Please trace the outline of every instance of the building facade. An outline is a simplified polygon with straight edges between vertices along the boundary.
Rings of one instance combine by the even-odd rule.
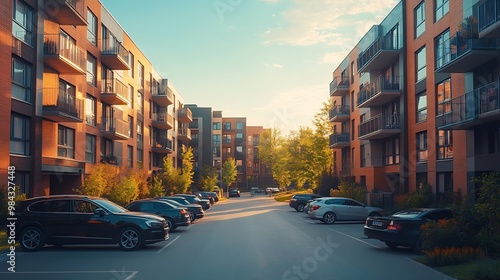
[[[222,117],[222,165],[228,158],[234,158],[236,163],[237,173],[236,181],[233,183],[233,187],[243,190],[247,190],[248,188],[246,170],[247,172],[247,155],[246,132],[246,117]]]

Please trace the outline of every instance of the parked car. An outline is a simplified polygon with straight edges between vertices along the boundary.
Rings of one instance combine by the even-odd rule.
[[[304,207],[303,212],[306,214],[310,213],[309,212],[310,207],[313,202],[314,202],[316,198],[312,200],[308,200],[305,206]]]
[[[165,219],[159,216],[143,213],[132,212],[104,198],[79,195],[55,195],[51,196],[37,197],[18,202],[15,209],[17,239],[22,249],[26,251],[36,251],[42,249],[45,244],[57,245],[72,244],[118,244],[122,250],[135,250],[146,244],[151,244],[169,239],[169,227]]]
[[[313,200],[316,198],[319,198],[323,196],[316,194],[295,194],[297,195],[293,195],[289,202],[289,206],[295,209],[295,210],[299,212],[303,212],[306,205],[308,201]]]
[[[204,217],[205,213],[201,205],[195,204],[190,204],[188,201],[181,197],[159,197],[155,199],[166,201],[177,207],[183,207],[187,208],[188,212],[191,222],[199,218],[200,218]]]
[[[197,192],[196,194],[199,198],[204,199],[205,199],[209,200],[211,205],[215,204],[215,199],[213,194],[212,193],[202,192]]]
[[[437,221],[443,219],[453,218],[453,213],[450,209],[428,208],[417,208],[413,209],[409,209],[395,213],[391,216],[379,217],[367,217],[364,228],[364,233],[368,238],[377,239],[385,243],[390,248],[395,248],[399,246],[413,248],[415,252],[420,252],[421,243],[420,240],[420,229],[422,225],[428,221]]]
[[[183,207],[178,207],[173,205],[168,202],[160,200],[152,199],[140,199],[142,200],[137,200],[129,204],[125,208],[131,211],[142,212],[154,214],[160,216],[164,218],[171,229],[175,229],[180,226],[186,226],[190,225],[190,217],[187,208]]]
[[[241,195],[239,190],[237,189],[230,189],[229,192],[228,196],[231,197],[240,197]]]
[[[308,215],[311,219],[321,221],[328,224],[332,224],[338,221],[365,221],[368,216],[381,216],[383,212],[383,209],[375,207],[371,207],[353,199],[340,197],[323,197],[315,199],[311,204]]]
[[[203,209],[204,210],[208,210],[211,206],[210,201],[206,199],[200,199],[198,196],[190,194],[175,194],[175,196],[177,196],[185,198],[189,203],[201,205]]]

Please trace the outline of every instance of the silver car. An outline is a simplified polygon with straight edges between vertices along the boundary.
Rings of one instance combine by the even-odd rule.
[[[308,215],[311,219],[321,221],[328,224],[332,224],[336,221],[365,221],[367,217],[374,217],[381,216],[384,210],[380,208],[368,206],[358,201],[349,198],[339,197],[324,197],[322,198],[318,198],[310,204]]]

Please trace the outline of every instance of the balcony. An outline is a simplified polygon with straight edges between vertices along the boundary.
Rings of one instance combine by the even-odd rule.
[[[189,128],[185,127],[181,127],[178,132],[177,138],[181,141],[184,142],[189,142],[191,139],[191,130]]]
[[[161,86],[160,90],[152,93],[153,101],[161,106],[165,106],[172,105],[174,100],[174,95],[172,91],[165,85],[166,86]]]
[[[382,139],[391,136],[399,134],[401,132],[401,128],[399,120],[399,116],[384,116],[382,113],[370,119],[365,121],[358,126],[358,139],[363,140]]]
[[[182,123],[188,123],[192,122],[192,111],[188,108],[184,107],[186,108],[179,109],[177,113],[178,121]]]
[[[57,23],[61,25],[73,25],[78,26],[87,25],[85,18],[85,5],[84,0],[44,0],[43,9],[50,19]]]
[[[129,103],[127,95],[128,95],[128,86],[127,86],[119,80],[115,78],[116,79],[101,79],[101,101],[111,105],[128,105]]]
[[[83,122],[82,112],[83,108],[83,100],[78,100],[72,95],[58,88],[43,88],[43,98],[42,113],[44,118],[57,122]]]
[[[478,16],[478,29],[480,38],[496,38],[500,37],[500,2],[497,0],[487,0],[477,6]]]
[[[153,152],[155,152],[163,154],[168,154],[173,152],[173,144],[171,140],[166,138],[160,141],[155,141],[154,145],[153,146]]]
[[[391,77],[379,76],[374,80],[367,86],[363,87],[358,93],[357,100],[357,104],[359,108],[366,108],[380,106],[384,105],[390,101],[399,97],[401,93],[399,82],[399,77]]]
[[[124,48],[122,44],[112,37],[113,38],[107,38],[102,40],[101,61],[112,70],[130,70],[128,63],[128,51]]]
[[[173,127],[174,122],[173,120],[173,116],[165,112],[163,113],[153,113],[152,118],[153,122],[152,123],[154,127],[161,129],[172,129]]]
[[[490,84],[483,86],[465,94],[452,99],[451,102],[451,112],[446,114],[442,115],[436,117],[436,125],[438,129],[443,129],[462,130],[469,129],[475,126],[491,122],[498,122],[500,119],[500,85],[499,80]]]
[[[67,38],[59,34],[44,34],[44,63],[57,71],[61,74],[76,74],[81,75],[86,74],[86,58],[85,53]]]
[[[330,84],[330,96],[342,96],[348,93],[349,93],[349,85],[350,85],[348,77],[334,77],[334,78]]]
[[[442,65],[436,69],[436,72],[447,73],[464,73],[469,72],[489,61],[497,58],[500,39],[492,38],[468,38],[463,36],[461,32],[457,32],[454,36],[450,38],[450,43],[448,52],[445,49],[445,53],[449,53],[449,56],[445,56],[445,60]]]
[[[129,137],[129,123],[121,119],[114,117],[103,117],[101,124],[101,132],[103,137],[113,140],[127,140]]]
[[[391,36],[385,36],[383,37],[379,37],[364,51],[359,55],[357,60],[358,72],[362,72],[379,71],[385,69],[389,65],[395,60],[397,59],[400,53],[401,46],[399,46],[398,39]]]
[[[117,157],[113,155],[109,155],[105,156],[101,156],[100,162],[103,163],[105,163],[113,165],[119,165],[118,162]]]
[[[331,109],[329,110],[329,114],[330,122],[342,122],[350,119],[350,106],[348,105],[336,105]]]
[[[351,146],[350,145],[350,136],[349,132],[345,132],[341,133],[334,133],[329,136],[329,147],[333,149],[343,148]]]

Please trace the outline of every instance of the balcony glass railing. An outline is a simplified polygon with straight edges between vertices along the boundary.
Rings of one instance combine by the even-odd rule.
[[[350,106],[348,105],[335,105],[331,110],[330,108],[329,115],[330,119],[332,119],[340,115],[349,115],[350,113]]]
[[[159,149],[168,150],[172,150],[173,144],[173,143],[170,139],[166,139],[166,138],[161,140],[155,141],[154,147],[152,148]]]
[[[480,4],[477,9],[478,15],[478,28],[479,32],[483,31],[484,30],[500,20],[500,3],[496,0],[487,0]]]
[[[362,88],[358,93],[357,100],[357,104],[359,105],[385,90],[400,90],[399,81],[399,76],[389,77],[383,76],[379,76],[368,85]]]
[[[102,79],[101,82],[101,93],[108,94],[114,94],[118,95],[124,99],[125,100],[129,99],[128,98],[128,86],[127,86],[119,80],[115,78],[113,79]]]
[[[65,91],[58,88],[44,88],[43,91],[43,102],[42,102],[44,110],[54,111],[66,114],[73,117],[81,119],[81,115],[83,103],[82,100],[77,100],[75,96]]]
[[[358,137],[360,137],[380,130],[385,129],[400,129],[399,116],[396,115],[392,116],[387,116],[380,114],[370,119],[365,121],[359,125],[358,133]]]
[[[399,43],[399,38],[396,36],[389,35],[391,36],[385,36],[377,38],[368,48],[359,55],[357,61],[358,69],[361,69],[381,51],[386,50],[399,50],[401,47]]]
[[[119,134],[124,136],[128,136],[129,134],[129,123],[121,119],[114,117],[103,117],[102,120],[101,125],[101,129],[106,132],[114,133]]]
[[[341,76],[337,77],[334,77],[334,78],[330,84],[330,93],[331,95],[336,92],[339,88],[340,87],[347,87],[348,90],[349,86],[349,80],[348,76]]]
[[[112,37],[111,38],[107,38],[102,40],[102,54],[107,55],[116,55],[123,61],[127,63],[128,61],[128,57],[129,53],[119,41]]]
[[[343,132],[341,133],[334,133],[330,135],[329,140],[330,146],[335,145],[341,143],[349,143],[350,141],[350,133],[348,132]]]
[[[66,37],[60,34],[44,34],[44,55],[57,55],[62,57],[75,65],[83,71],[85,68],[86,58],[85,53],[79,48],[70,40]]]

